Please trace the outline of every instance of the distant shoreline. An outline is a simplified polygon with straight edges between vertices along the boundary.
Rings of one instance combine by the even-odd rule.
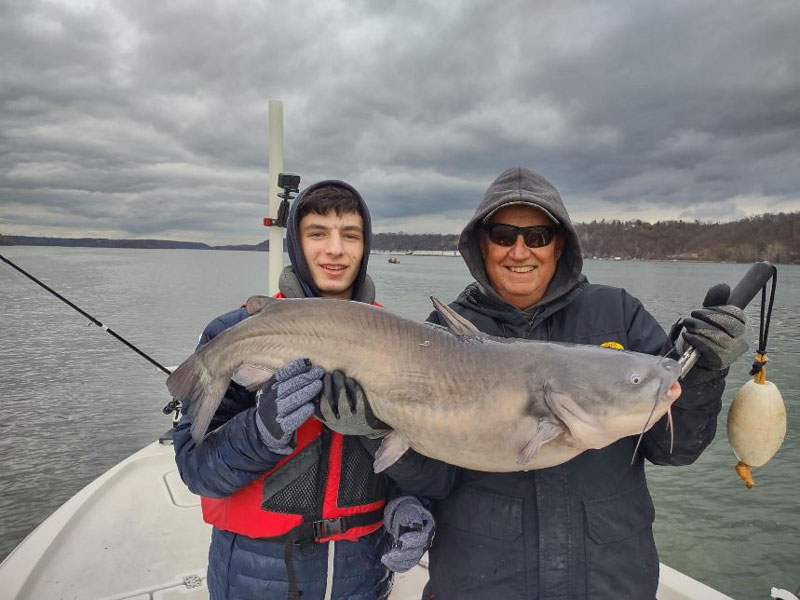
[[[628,261],[639,262],[664,262],[734,264],[748,264],[766,259],[757,258],[752,261],[728,260],[711,260],[692,258],[655,257],[649,258],[602,256],[588,256],[584,254],[583,261],[624,262]],[[16,247],[55,247],[110,249],[175,250],[203,250],[220,251],[235,250],[247,252],[267,252],[269,250],[236,248],[235,249],[209,246],[205,248],[193,248],[177,247],[173,248],[155,247],[110,246],[66,245],[61,246],[53,244],[27,244],[5,245],[0,244],[0,255],[3,248]],[[457,251],[452,252],[446,251],[428,250],[398,251],[373,249],[369,255],[392,257],[419,257],[428,258],[432,257],[461,258],[461,254]],[[783,264],[800,264],[800,263],[784,263],[769,261],[779,266]],[[398,264],[403,263],[399,259]],[[288,252],[284,248],[284,253]]]
[[[671,221],[652,223],[640,221],[603,220],[574,224],[586,259],[623,260],[650,260],[737,263],[747,263],[765,260],[777,264],[800,264],[800,212],[761,215],[727,223]],[[268,239],[256,244],[214,245],[198,242],[146,239],[68,238],[37,236],[0,235],[0,246],[49,246],[103,248],[269,251]],[[399,232],[372,234],[372,251],[377,254],[428,256],[458,256],[458,234],[412,234]]]

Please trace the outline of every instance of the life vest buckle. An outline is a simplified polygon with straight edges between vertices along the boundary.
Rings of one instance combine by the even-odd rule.
[[[313,522],[314,539],[320,540],[330,536],[340,534],[345,531],[344,520],[340,517],[338,518],[318,520]]]

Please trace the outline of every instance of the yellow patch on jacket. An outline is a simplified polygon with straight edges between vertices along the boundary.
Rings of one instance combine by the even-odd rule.
[[[601,344],[602,347],[610,348],[615,349],[621,350],[625,348],[622,345],[617,342],[612,341],[608,341]]]

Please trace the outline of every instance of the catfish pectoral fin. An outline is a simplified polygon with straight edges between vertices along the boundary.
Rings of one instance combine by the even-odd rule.
[[[517,459],[517,464],[524,465],[531,461],[536,455],[544,444],[554,439],[562,433],[564,433],[564,428],[559,424],[549,419],[539,418],[538,427],[536,432],[529,442],[523,447]]]
[[[271,368],[265,366],[249,364],[242,364],[235,372],[231,380],[251,391],[257,391],[267,381],[271,378],[274,372]]]
[[[393,431],[384,438],[382,443],[376,454],[374,464],[374,469],[375,473],[380,473],[400,459],[403,454],[409,449],[409,444],[405,437],[395,431]]]

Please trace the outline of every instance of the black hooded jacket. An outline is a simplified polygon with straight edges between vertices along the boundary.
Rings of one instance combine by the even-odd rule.
[[[700,386],[687,382],[673,408],[675,438],[672,452],[666,422],[658,422],[645,435],[632,463],[637,438],[629,436],[601,450],[588,450],[560,466],[526,472],[490,473],[459,468],[409,451],[386,472],[406,491],[432,498],[437,530],[429,555],[430,584],[437,600],[504,599],[578,600],[654,600],[660,571],[652,530],[654,509],[645,480],[644,459],[657,464],[691,464],[714,438],[725,380],[721,376]],[[615,342],[627,349],[650,354],[659,354],[667,341],[664,331],[638,300],[619,288],[590,284],[581,273],[582,261],[578,238],[556,189],[545,179],[524,169],[511,169],[498,176],[460,237],[459,249],[475,279],[450,306],[484,332],[499,336],[588,344]],[[566,243],[553,279],[543,299],[523,312],[505,301],[490,287],[479,248],[476,226],[499,207],[514,203],[528,203],[546,211],[562,228]],[[428,319],[438,323],[435,313]]]

